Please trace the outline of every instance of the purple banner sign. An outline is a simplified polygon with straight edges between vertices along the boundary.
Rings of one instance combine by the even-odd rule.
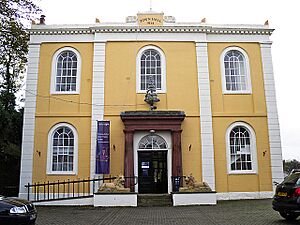
[[[96,164],[95,173],[98,174],[109,174],[110,172],[110,121],[97,121],[97,135],[96,156]]]

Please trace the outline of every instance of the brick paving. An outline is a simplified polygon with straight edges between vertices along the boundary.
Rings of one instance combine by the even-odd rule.
[[[144,224],[157,225],[191,225],[195,224],[206,225],[248,225],[287,224],[300,224],[300,219],[293,222],[288,222],[281,218],[278,213],[273,210],[271,206],[271,199],[266,200],[253,200],[231,201],[221,201],[215,206],[196,206],[174,207],[139,207],[135,208],[125,207],[106,208],[82,207],[47,207],[37,206],[38,218],[35,225],[98,225],[102,224],[109,225],[113,224],[120,225],[140,225]]]

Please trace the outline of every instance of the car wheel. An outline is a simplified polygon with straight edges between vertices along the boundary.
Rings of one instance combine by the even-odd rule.
[[[295,220],[299,215],[298,213],[286,212],[279,212],[280,215],[284,218],[289,221]]]

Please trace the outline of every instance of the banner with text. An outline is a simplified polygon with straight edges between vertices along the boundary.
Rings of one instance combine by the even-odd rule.
[[[110,121],[97,121],[97,135],[96,156],[96,164],[95,173],[98,174],[109,174],[110,172]]]

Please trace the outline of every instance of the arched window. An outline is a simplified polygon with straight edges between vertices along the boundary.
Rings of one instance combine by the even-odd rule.
[[[65,123],[55,125],[49,133],[48,142],[49,140],[48,159],[48,167],[47,172],[52,173],[65,174],[76,173],[77,169],[77,144],[78,142],[77,137],[77,133],[74,127]]]
[[[165,140],[161,137],[160,136],[151,134],[152,135],[148,135],[144,137],[143,137],[139,143],[138,148],[141,149],[167,149],[167,144]]]
[[[238,172],[236,173],[251,172],[256,172],[256,167],[257,169],[256,162],[256,140],[254,132],[252,128],[248,125],[244,123],[239,122],[233,124],[228,128],[227,133],[227,143],[228,165],[228,171],[231,173]]]
[[[81,62],[80,55],[78,51],[74,49],[69,47],[65,47],[56,52],[53,58],[52,67],[52,93],[61,93],[65,94],[70,93],[70,94],[79,93],[79,84],[80,72]]]
[[[165,57],[163,51],[158,48],[154,46],[147,46],[139,50],[137,57],[137,92],[146,92],[147,89],[151,79],[152,79],[156,87],[157,92],[165,92],[166,90],[165,79]]]
[[[231,47],[224,50],[221,56],[222,73],[223,87],[223,93],[251,93],[251,81],[250,76],[249,63],[248,58],[246,52],[239,48],[235,47]]]

